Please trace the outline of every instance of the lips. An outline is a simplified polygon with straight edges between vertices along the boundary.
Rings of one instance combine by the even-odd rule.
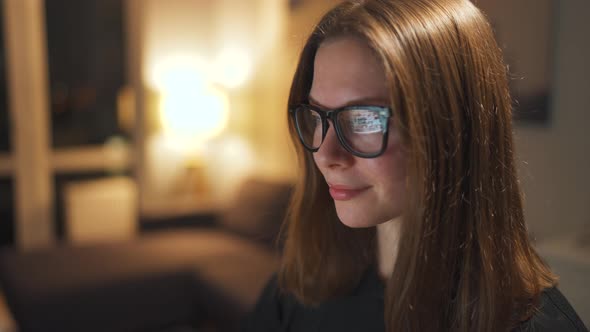
[[[338,200],[343,201],[350,200],[356,197],[366,191],[369,187],[360,188],[356,188],[342,185],[337,185],[329,184],[329,192],[331,196],[334,200]]]

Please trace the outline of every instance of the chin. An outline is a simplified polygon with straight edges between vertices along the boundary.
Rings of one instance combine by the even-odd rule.
[[[341,223],[348,227],[353,228],[364,228],[373,227],[380,223],[380,222],[370,217],[366,214],[349,213],[349,211],[342,211],[337,208],[337,214],[339,219]]]
[[[369,223],[365,223],[354,221],[349,221],[351,222],[344,221],[341,219],[342,224],[350,228],[359,228],[357,229],[364,228],[375,227],[375,224]]]

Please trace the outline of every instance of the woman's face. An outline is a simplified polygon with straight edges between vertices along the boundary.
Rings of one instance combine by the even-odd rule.
[[[378,158],[368,159],[357,157],[346,151],[340,144],[331,123],[322,146],[313,155],[316,164],[330,188],[330,194],[334,200],[337,213],[341,222],[350,227],[368,227],[377,225],[401,216],[406,190],[406,159],[397,130],[392,126],[394,122],[390,120],[390,125],[387,149]],[[334,109],[351,105],[365,105],[390,106],[389,94],[383,69],[370,49],[359,39],[352,37],[342,37],[326,41],[319,48],[316,54],[313,79],[310,95],[310,103],[325,109]]]

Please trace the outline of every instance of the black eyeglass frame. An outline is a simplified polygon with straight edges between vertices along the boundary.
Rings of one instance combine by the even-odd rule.
[[[347,106],[336,109],[325,109],[309,104],[300,104],[293,107],[290,107],[288,111],[295,126],[300,141],[305,148],[311,152],[317,152],[322,145],[330,125],[328,119],[333,123],[338,140],[345,150],[355,156],[363,158],[375,158],[383,154],[387,146],[389,127],[389,119],[394,115],[390,107],[366,105],[359,105]],[[340,126],[335,120],[338,114],[345,111],[354,110],[360,110],[378,111],[380,121],[382,126],[383,140],[379,152],[369,154],[356,151],[348,144],[341,131]],[[322,138],[319,146],[315,148],[307,145],[304,140],[300,128],[298,119],[296,113],[303,109],[310,109],[317,112],[320,116],[322,124]]]

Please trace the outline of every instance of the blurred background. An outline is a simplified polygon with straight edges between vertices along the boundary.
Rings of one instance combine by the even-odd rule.
[[[0,265],[0,331],[231,331],[253,304],[262,286],[276,267],[277,253],[273,240],[296,173],[295,160],[287,134],[286,107],[289,86],[300,49],[316,20],[338,0],[0,0]],[[590,320],[590,195],[590,64],[590,45],[585,37],[590,31],[590,2],[582,0],[536,0],[506,1],[482,0],[473,1],[489,16],[510,66],[511,86],[516,107],[515,126],[518,164],[525,197],[525,212],[530,231],[541,254],[561,277],[560,287],[589,326]]]

